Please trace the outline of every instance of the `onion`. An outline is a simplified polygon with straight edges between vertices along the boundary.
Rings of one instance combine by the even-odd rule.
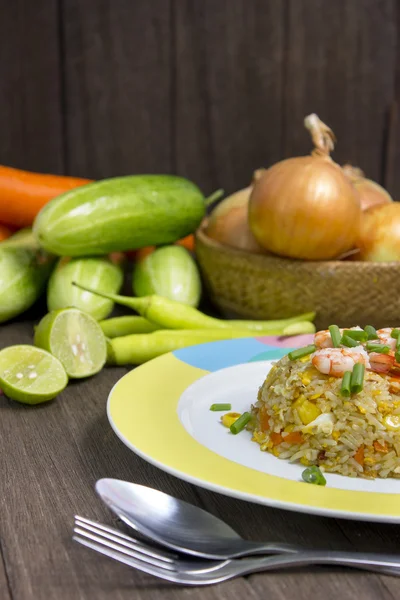
[[[265,250],[259,245],[250,229],[248,222],[248,205],[250,194],[252,190],[252,184],[246,188],[240,190],[223,200],[212,212],[209,218],[205,232],[207,236],[222,244],[247,251],[253,253],[265,253]],[[259,177],[263,170],[257,170],[253,177],[253,182]]]
[[[328,156],[334,146],[335,134],[313,114],[305,118],[305,126],[310,130],[315,148],[311,155],[288,159],[277,163],[263,173],[254,186],[249,203],[249,225],[256,239],[264,248],[279,255],[295,258],[317,260],[334,258],[352,248],[358,235],[361,210],[356,191],[340,167]]]
[[[354,256],[355,260],[379,262],[392,261],[400,261],[400,204],[396,202],[373,207],[365,212],[362,217],[359,237],[357,245],[360,250],[359,254]]]
[[[366,178],[362,170],[347,164],[341,168],[348,177],[357,191],[359,198],[362,210],[366,210],[374,206],[388,203],[394,201],[389,194],[382,186],[371,180]]]

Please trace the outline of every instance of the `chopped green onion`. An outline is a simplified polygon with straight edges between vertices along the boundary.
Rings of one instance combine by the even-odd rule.
[[[394,328],[396,329],[393,329],[391,333],[391,337],[395,339],[398,339],[400,334],[400,329]]]
[[[216,403],[211,405],[210,408],[211,411],[227,411],[231,410],[231,404],[229,403],[219,403],[221,404]]]
[[[313,343],[311,345],[291,351],[288,355],[289,359],[293,361],[304,357],[316,351],[316,347]]]
[[[330,334],[332,342],[334,347],[339,347],[341,343],[341,334],[338,326],[336,325],[332,325],[328,327]]]
[[[244,429],[247,424],[250,420],[252,415],[248,412],[244,412],[230,427],[230,429],[231,433],[236,435],[237,434]]]
[[[400,362],[400,337],[398,337],[397,340],[396,345],[395,356],[395,360],[396,362]]]
[[[371,342],[367,342],[366,347],[366,349],[370,352],[375,352],[384,354],[388,354],[390,351],[390,347],[385,345]]]
[[[340,391],[341,395],[346,397],[350,396],[351,391],[350,389],[351,371],[348,371],[344,373],[342,381],[341,389]]]
[[[369,325],[367,325],[364,329],[364,330],[367,334],[368,338],[368,340],[379,339],[376,330],[373,326]]]
[[[350,385],[351,393],[358,393],[362,391],[363,387],[363,382],[364,378],[365,368],[364,364],[360,363],[356,363],[353,368],[351,376]]]
[[[352,338],[347,335],[344,334],[342,337],[341,342],[344,345],[348,347],[355,347],[359,345],[359,342],[358,342]]]
[[[302,478],[304,482],[317,485],[324,486],[326,485],[326,480],[319,467],[314,465],[307,468],[302,472]]]
[[[362,342],[366,342],[368,338],[368,336],[366,332],[362,330],[345,330],[342,335],[344,335],[358,341]]]

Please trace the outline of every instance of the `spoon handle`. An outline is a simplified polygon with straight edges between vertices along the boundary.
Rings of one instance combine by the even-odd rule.
[[[256,542],[242,549],[235,553],[235,557],[241,557],[255,555],[263,555],[267,556],[273,554],[289,554],[297,552],[303,552],[307,550],[307,548],[297,545],[290,544],[277,542],[259,543]]]

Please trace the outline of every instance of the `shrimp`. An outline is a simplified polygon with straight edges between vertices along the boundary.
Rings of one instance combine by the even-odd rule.
[[[389,346],[389,348],[393,351],[397,350],[396,349],[396,345],[397,341],[396,339],[391,337],[391,334],[393,330],[393,328],[385,328],[377,330],[377,334],[380,342],[385,345]]]
[[[314,343],[319,349],[328,348],[334,348],[333,344],[329,330],[322,330],[315,333],[314,339]],[[362,328],[358,326],[356,326],[348,329],[352,330],[362,330]],[[339,329],[341,336],[343,333],[344,329]]]
[[[373,352],[369,353],[370,364],[370,368],[373,372],[380,373],[389,373],[394,365],[395,359],[391,354],[385,354]]]
[[[324,374],[336,377],[342,377],[346,371],[352,371],[355,364],[358,363],[364,364],[366,368],[370,367],[368,355],[362,346],[358,346],[353,348],[325,348],[317,350],[312,356],[312,363],[315,368]]]
[[[370,370],[377,373],[399,375],[400,369],[400,363],[397,362],[393,350],[388,354],[372,352],[369,354],[370,364]]]

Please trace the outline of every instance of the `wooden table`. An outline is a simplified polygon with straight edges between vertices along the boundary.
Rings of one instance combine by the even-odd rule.
[[[400,579],[344,569],[312,568],[292,572],[254,575],[206,588],[182,588],[156,579],[113,561],[75,543],[71,538],[74,514],[122,527],[94,493],[94,483],[101,477],[121,478],[157,488],[199,505],[222,517],[246,537],[261,540],[276,540],[335,549],[398,552],[400,547],[400,530],[398,526],[352,522],[304,515],[262,507],[211,493],[178,480],[153,467],[127,449],[114,434],[106,418],[106,399],[111,386],[126,372],[121,368],[106,369],[94,378],[70,385],[55,401],[38,407],[25,407],[0,396],[0,444],[1,502],[0,533],[1,550],[0,575],[0,600],[94,600],[111,599],[160,600],[243,599],[348,600],[393,600],[400,597]],[[20,321],[0,326],[0,347],[17,343],[31,343],[32,323]]]

